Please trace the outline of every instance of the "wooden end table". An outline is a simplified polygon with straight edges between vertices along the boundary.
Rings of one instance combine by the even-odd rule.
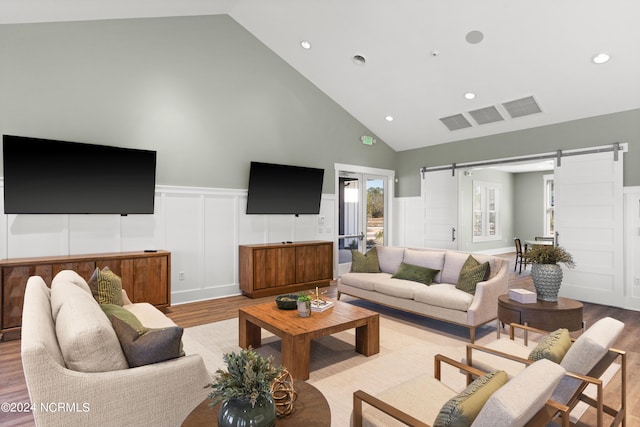
[[[293,378],[304,380],[309,379],[309,372],[311,345],[311,340],[320,337],[329,335],[352,328],[356,329],[355,347],[356,351],[366,356],[370,356],[379,352],[379,313],[338,301],[333,300],[333,306],[323,312],[312,312],[311,316],[306,318],[300,317],[297,310],[282,310],[277,307],[275,301],[239,308],[239,346],[243,348],[251,347],[256,348],[261,347],[261,327],[281,338],[282,365],[286,367],[291,374]]]
[[[567,298],[559,297],[557,302],[551,302],[538,300],[534,303],[520,303],[511,299],[506,294],[498,296],[498,325],[497,329],[498,339],[500,336],[500,324],[505,324],[516,323],[547,331],[553,331],[559,328],[566,328],[570,331],[583,330],[585,325],[583,319],[583,305],[581,302]],[[525,342],[526,344],[527,335],[525,330]]]
[[[290,416],[277,419],[276,423],[278,427],[285,427],[289,426],[294,427],[302,425],[306,427],[330,427],[331,423],[331,417],[330,408],[326,399],[322,393],[313,386],[305,382],[299,381],[294,381],[294,388],[297,393],[297,398],[294,404],[295,411]],[[204,426],[208,427],[217,425],[217,419],[220,403],[214,407],[209,407],[210,400],[206,399],[194,409],[182,423],[182,427],[197,427]]]

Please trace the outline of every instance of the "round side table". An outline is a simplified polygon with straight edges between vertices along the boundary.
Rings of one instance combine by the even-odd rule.
[[[520,303],[511,299],[506,294],[498,296],[498,325],[497,329],[498,337],[500,336],[500,324],[505,324],[516,323],[547,331],[553,331],[559,328],[567,328],[569,331],[584,330],[583,311],[583,303],[572,299],[560,297],[557,302],[542,301],[538,300],[534,303]]]
[[[313,386],[303,381],[294,381],[294,388],[297,393],[297,399],[294,405],[295,411],[289,417],[277,418],[276,423],[278,427],[296,426],[315,427],[331,427],[331,415],[329,406],[327,401],[323,394]],[[220,405],[219,404],[214,407],[209,407],[210,399],[206,399],[194,409],[182,423],[182,427],[191,427],[204,426],[208,427],[217,425],[217,417]]]

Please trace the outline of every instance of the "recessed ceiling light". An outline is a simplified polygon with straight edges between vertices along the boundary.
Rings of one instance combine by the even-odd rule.
[[[304,40],[300,42],[301,47],[307,50],[311,49],[311,43],[308,41]]]
[[[473,44],[477,44],[483,41],[484,38],[484,34],[480,31],[474,30],[466,34],[465,38],[468,43]]]
[[[476,94],[472,92],[468,92],[464,94],[465,99],[469,100],[473,100],[476,96]]]
[[[592,61],[597,64],[602,64],[607,62],[610,60],[610,56],[608,54],[604,53],[599,53],[601,54],[598,54],[592,58]]]
[[[366,59],[363,55],[357,54],[352,57],[352,61],[357,65],[365,65],[366,61]]]
[[[386,121],[391,122],[394,120],[393,116],[387,115],[385,118]]]

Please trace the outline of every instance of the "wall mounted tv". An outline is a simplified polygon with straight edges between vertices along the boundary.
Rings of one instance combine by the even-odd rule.
[[[324,173],[324,169],[256,162],[251,161],[246,214],[318,214],[320,210],[320,205]]]
[[[3,135],[4,210],[7,214],[152,214],[154,210],[156,162],[156,152],[152,151],[7,135]]]

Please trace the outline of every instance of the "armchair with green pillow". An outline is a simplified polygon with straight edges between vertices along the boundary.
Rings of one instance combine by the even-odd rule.
[[[132,304],[118,283],[119,278],[109,272],[102,282],[102,289],[95,288],[103,304],[99,304],[89,284],[74,271],[66,270],[55,276],[49,289],[41,277],[33,276],[28,279],[24,296],[21,350],[23,368],[30,398],[36,409],[33,413],[36,425],[53,426],[88,425],[112,426],[135,425],[179,425],[193,409],[207,397],[204,386],[212,381],[200,355],[183,355],[181,348],[182,329],[151,304],[141,303]],[[39,404],[57,402],[77,406],[81,410],[66,411],[42,411]]]
[[[389,427],[406,425],[420,427],[472,426],[477,427],[516,426],[545,426],[554,420],[565,426],[569,425],[568,408],[550,399],[551,393],[564,376],[565,372],[564,368],[547,360],[539,360],[510,380],[504,371],[495,371],[488,374],[441,355],[436,355],[434,361],[434,376],[425,374],[381,392],[375,396],[361,390],[355,391],[352,421],[352,427]],[[462,391],[458,393],[441,381],[442,366],[444,362],[460,371],[477,377]]]
[[[626,413],[626,383],[627,359],[626,352],[611,347],[624,329],[624,323],[606,316],[594,323],[576,339],[571,338],[567,329],[562,328],[550,333],[524,325],[510,324],[510,338],[503,337],[484,346],[467,344],[466,357],[462,362],[485,372],[490,372],[496,369],[503,369],[511,376],[516,375],[536,360],[544,358],[562,366],[568,373],[553,392],[552,399],[566,405],[572,409],[581,401],[595,408],[597,416],[597,426],[603,426],[605,413],[611,417],[611,425],[615,426],[624,422]],[[618,371],[620,378],[620,401],[616,408],[604,403],[604,386],[601,377],[615,362],[620,364]],[[518,331],[539,334],[541,338],[536,342],[525,343],[517,337]],[[596,397],[592,398],[585,394],[585,389],[590,385],[596,389]]]

